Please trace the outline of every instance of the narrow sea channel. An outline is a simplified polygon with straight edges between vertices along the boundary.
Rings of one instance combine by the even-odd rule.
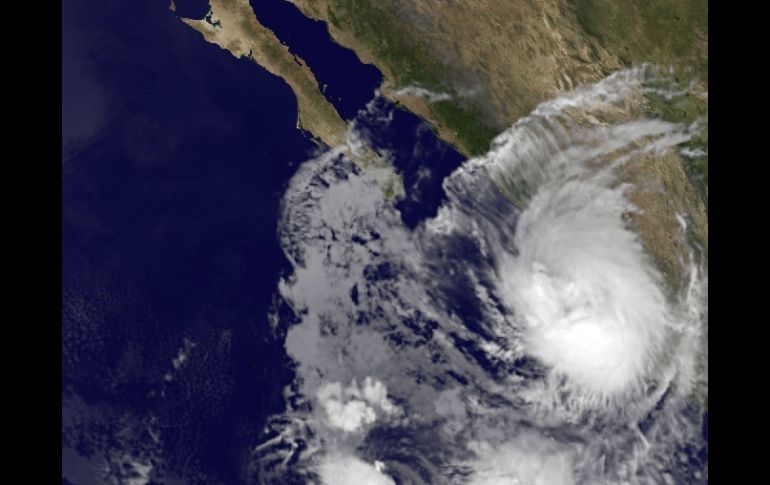
[[[405,196],[396,203],[404,223],[413,229],[422,221],[435,215],[445,197],[442,181],[465,160],[464,156],[438,138],[430,126],[422,119],[375,94],[384,77],[376,67],[362,62],[352,50],[342,47],[332,39],[324,22],[308,18],[293,4],[285,0],[251,0],[251,5],[259,21],[274,32],[279,39],[294,53],[303,59],[315,74],[322,92],[337,110],[341,117],[347,120],[355,119],[369,141],[371,147],[380,153],[389,155],[393,164],[404,180]],[[366,110],[370,102],[369,113],[376,112],[379,116],[368,116]]]

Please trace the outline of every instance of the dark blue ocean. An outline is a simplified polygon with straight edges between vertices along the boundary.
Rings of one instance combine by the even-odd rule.
[[[151,483],[245,483],[250,447],[259,442],[267,416],[284,411],[283,389],[294,377],[282,344],[285,327],[271,331],[267,315],[276,311],[284,322],[293,318],[276,295],[278,279],[292,271],[276,237],[279,202],[290,178],[316,148],[296,127],[296,100],[287,84],[250,61],[235,58],[180,22],[176,15],[202,19],[208,2],[176,0],[176,14],[169,11],[167,1],[132,2],[71,0],[63,3],[62,44],[62,467],[63,483],[81,484],[104,483],[111,477],[137,477],[149,466]],[[282,0],[252,2],[258,17],[313,68],[326,94],[344,118],[352,119],[373,97],[382,75],[330,40],[324,25],[301,16],[292,5]],[[379,99],[382,110],[395,110],[391,125],[369,124],[372,146],[395,153],[394,163],[405,179],[406,197],[397,204],[410,228],[434,214],[444,197],[440,181],[463,161],[457,152],[439,141],[423,121]]]
[[[372,65],[363,64],[353,51],[341,47],[331,39],[325,23],[305,17],[296,6],[286,0],[251,0],[250,3],[259,21],[274,32],[279,39],[294,53],[305,60],[314,73],[322,91],[344,119],[357,119],[371,147],[380,152],[391,154],[393,164],[402,176],[406,196],[396,204],[407,227],[413,228],[421,221],[434,216],[445,196],[440,183],[465,160],[456,150],[438,139],[430,126],[418,117],[379,97],[373,100],[375,91],[382,82],[382,74]],[[372,99],[374,112],[382,116],[370,116],[361,112]],[[381,117],[392,114],[392,122],[385,124],[380,122]]]
[[[274,32],[283,43],[288,46],[290,51],[306,61],[318,80],[319,86],[326,97],[333,104],[343,119],[349,120],[355,117],[360,109],[372,98],[374,89],[382,83],[382,75],[374,66],[361,63],[356,54],[351,50],[342,48],[331,40],[325,23],[308,18],[293,4],[284,0],[250,0],[251,5],[259,21]]]

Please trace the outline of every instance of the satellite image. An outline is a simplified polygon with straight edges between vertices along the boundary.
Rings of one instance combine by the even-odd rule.
[[[708,3],[704,0],[68,0],[62,3],[61,169],[62,173],[61,484],[565,485],[708,484]]]

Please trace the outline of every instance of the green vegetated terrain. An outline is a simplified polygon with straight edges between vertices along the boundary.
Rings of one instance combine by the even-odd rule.
[[[708,1],[702,0],[572,0],[579,23],[587,35],[594,36],[627,66],[648,62],[673,68],[677,80],[682,84],[693,82],[701,83],[703,91],[707,91],[708,69],[707,35],[708,29]],[[653,114],[667,121],[689,124],[708,115],[707,99],[689,94],[669,101],[650,96]],[[683,162],[688,175],[702,197],[707,201],[708,185],[708,154],[704,154]],[[708,151],[707,127],[701,134],[685,145],[693,151]]]
[[[374,58],[377,65],[397,86],[419,86],[434,92],[452,92],[451,86],[447,81],[447,74],[452,69],[434,55],[406,24],[379,2],[350,0],[334,0],[327,2],[329,10],[316,12],[322,18],[326,17],[331,24],[354,39],[357,46],[362,46]],[[479,107],[453,100],[435,102],[429,108],[432,116],[427,121],[457,135],[457,147],[469,156],[484,153],[493,137],[499,132],[498,127],[488,125]]]
[[[465,8],[441,4],[440,13],[430,12],[430,2],[415,1],[412,6],[393,0],[295,0],[299,7],[312,16],[328,20],[333,34],[343,37],[342,41],[382,69],[390,81],[396,86],[417,85],[436,92],[457,94],[454,81],[465,74],[480,82],[490,94],[487,99],[465,99],[461,96],[429,105],[427,119],[441,132],[457,138],[451,141],[468,156],[486,152],[492,139],[502,129],[554,94],[544,87],[556,79],[543,79],[543,89],[512,71],[509,79],[487,79],[495,75],[480,71],[493,65],[498,51],[506,57],[513,57],[520,71],[532,70],[540,58],[555,57],[547,50],[532,54],[533,46],[518,46],[517,32],[522,38],[530,37],[533,44],[552,42],[551,33],[559,36],[567,32],[566,50],[576,64],[594,64],[593,81],[600,79],[620,67],[648,62],[666,66],[690,66],[693,76],[707,84],[707,2],[703,0],[622,0],[519,1],[493,0],[474,2]],[[472,45],[490,38],[489,62],[473,64],[463,60],[464,44]],[[503,124],[488,114],[496,109],[507,112]],[[496,92],[496,81],[506,82],[512,88],[507,92]],[[554,78],[562,76],[558,64],[564,59],[557,58],[557,68],[544,72]],[[598,50],[602,50],[617,61],[608,62],[606,56],[591,56]],[[508,14],[518,22],[508,26],[508,18],[500,18],[500,13]],[[502,109],[511,104],[522,105],[524,109]],[[578,42],[585,42],[587,54],[581,52]],[[547,21],[548,29],[538,26],[544,17]],[[444,23],[447,27],[420,27]],[[534,25],[531,31],[525,30],[530,24]]]
[[[677,65],[689,64],[694,67],[699,77],[707,82],[708,77],[707,44],[708,4],[707,0],[571,0],[576,12],[578,21],[586,33],[596,37],[627,66],[641,62],[651,62],[665,65],[673,63]]]

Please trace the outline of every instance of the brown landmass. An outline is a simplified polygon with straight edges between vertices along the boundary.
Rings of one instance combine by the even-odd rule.
[[[208,42],[215,44],[228,51],[236,57],[247,57],[287,82],[297,97],[298,109],[298,120],[301,127],[331,147],[335,147],[344,144],[347,125],[339,116],[335,109],[323,96],[319,90],[315,76],[302,59],[290,53],[288,47],[282,44],[272,31],[260,24],[247,0],[210,0],[211,11],[203,20],[181,19],[184,23],[201,33]]]
[[[202,20],[182,18],[183,22],[202,34],[206,41],[217,45],[237,58],[246,57],[282,79],[289,85],[297,98],[298,110],[298,127],[311,135],[314,141],[323,143],[332,148],[342,148],[346,155],[356,163],[364,167],[374,166],[390,169],[390,165],[369,147],[362,147],[354,152],[347,144],[348,124],[339,115],[334,107],[324,96],[313,73],[302,58],[291,53],[288,47],[279,40],[272,31],[259,22],[247,0],[209,0],[210,10]],[[392,172],[383,183],[384,194],[390,198],[402,190],[400,177]]]

